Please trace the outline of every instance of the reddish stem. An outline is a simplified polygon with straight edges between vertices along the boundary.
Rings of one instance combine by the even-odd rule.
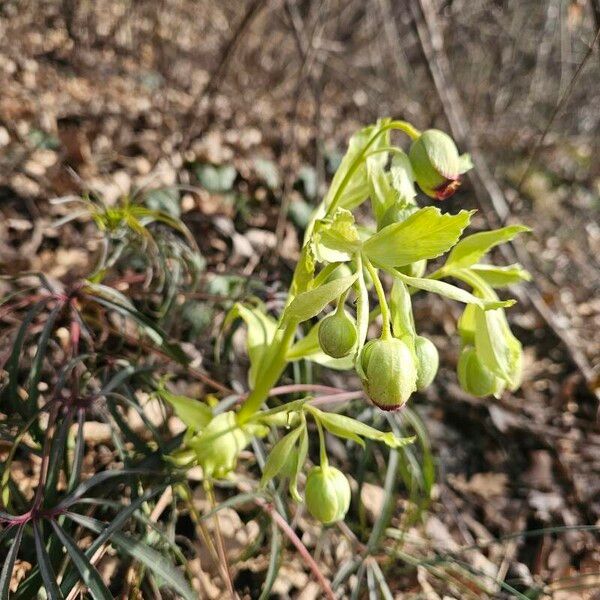
[[[322,588],[326,598],[329,600],[336,600],[335,595],[331,587],[329,580],[324,576],[316,562],[306,547],[297,535],[292,528],[274,506],[261,498],[256,498],[255,501],[275,522],[296,548],[313,574],[315,578]]]

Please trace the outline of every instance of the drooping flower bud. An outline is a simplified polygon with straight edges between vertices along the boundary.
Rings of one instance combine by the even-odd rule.
[[[311,469],[307,477],[305,492],[305,503],[312,516],[324,524],[329,524],[343,519],[349,509],[351,497],[351,491],[349,481],[341,471],[328,465],[323,465]]]
[[[232,410],[214,416],[202,431],[196,436],[189,440],[189,445],[196,453],[199,463],[203,470],[204,477],[223,477],[235,468],[239,454],[249,444],[249,437],[237,424],[236,415]]]
[[[468,158],[460,158],[454,141],[445,133],[434,128],[426,131],[417,139],[411,145],[409,156],[417,183],[424,193],[433,198],[443,200],[453,195],[460,185],[460,174],[470,167]]]
[[[439,365],[439,354],[434,344],[427,338],[423,336],[416,336],[414,344],[417,358],[417,390],[422,391],[431,384],[437,373]]]
[[[477,397],[481,397],[490,395],[494,395],[500,392],[503,386],[503,382],[481,362],[476,353],[475,348],[468,346],[462,350],[459,360],[457,370],[460,386],[464,391]]]
[[[354,321],[342,310],[336,310],[334,313],[324,318],[320,323],[318,333],[319,344],[324,353],[334,358],[341,358],[348,355],[352,350],[356,343],[357,339],[357,331]]]
[[[362,370],[364,374],[363,384],[368,397],[375,405],[384,410],[395,410],[403,406],[416,389],[417,377],[417,368],[411,351],[407,345],[398,338],[372,340],[367,343],[361,352],[360,359]]]

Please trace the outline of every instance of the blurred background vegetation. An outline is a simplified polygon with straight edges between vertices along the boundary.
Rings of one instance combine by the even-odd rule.
[[[177,333],[198,363],[223,384],[239,389],[246,365],[237,362],[234,342],[225,365],[215,363],[212,347],[225,311],[233,300],[255,294],[275,307],[287,285],[308,216],[340,159],[349,135],[361,126],[388,115],[448,131],[474,159],[475,171],[443,209],[478,208],[477,227],[522,221],[535,232],[497,257],[499,261],[520,261],[534,275],[534,283],[518,291],[520,306],[511,317],[527,354],[523,389],[498,399],[476,400],[459,391],[453,373],[459,347],[446,337],[455,331],[457,308],[434,297],[416,302],[416,314],[440,349],[443,367],[435,387],[417,399],[416,407],[427,427],[439,474],[428,519],[411,529],[412,541],[394,556],[399,563],[385,574],[396,597],[512,597],[502,580],[536,598],[599,598],[600,556],[596,526],[600,519],[600,432],[598,425],[600,342],[600,7],[598,0],[187,0],[3,0],[0,9],[0,269],[5,276],[38,269],[54,280],[72,280],[91,269],[98,246],[91,224],[78,219],[58,230],[52,223],[69,215],[70,205],[49,202],[92,190],[109,203],[142,188],[146,204],[182,219],[196,239],[206,264],[199,292],[181,299],[183,310]],[[237,586],[251,597],[267,565],[248,558],[241,550],[253,544],[251,528],[231,511],[229,540]],[[337,448],[348,473],[360,473],[363,505],[359,526],[373,521],[382,505],[381,464],[361,462],[360,454]],[[297,528],[328,574],[334,575],[348,552],[331,531],[321,540],[304,520]],[[303,564],[295,559],[281,571],[273,597],[319,597],[319,587],[310,592]],[[197,397],[206,391],[198,382],[180,382],[182,393]],[[404,535],[395,516],[388,532],[390,541]],[[407,491],[400,488],[397,515],[407,510]],[[206,597],[218,597],[220,584],[216,583],[205,583]],[[357,383],[330,374],[331,382],[350,389]],[[99,452],[108,441],[91,437],[89,451]],[[311,376],[295,372],[297,382]]]

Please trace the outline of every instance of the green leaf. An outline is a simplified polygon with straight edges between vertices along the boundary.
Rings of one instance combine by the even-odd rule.
[[[329,368],[340,370],[347,370],[351,368],[353,364],[353,355],[337,359],[329,356],[322,351],[318,339],[318,331],[320,323],[316,323],[310,330],[307,335],[296,342],[288,351],[286,355],[286,360],[291,362],[303,359],[311,361]]]
[[[336,436],[352,440],[364,447],[364,442],[361,438],[366,438],[382,442],[392,448],[400,448],[412,443],[415,437],[402,438],[398,438],[391,432],[382,432],[357,420],[344,415],[333,413],[325,412],[308,405],[309,412],[315,416],[326,429]]]
[[[295,463],[292,467],[292,473],[290,479],[289,487],[290,495],[298,502],[302,502],[302,498],[298,491],[297,485],[298,477],[305,463],[308,452],[308,435],[306,426],[303,425],[298,448],[295,457]]]
[[[226,317],[223,328],[227,328],[235,319],[241,318],[247,326],[247,337],[246,342],[248,355],[250,362],[250,367],[248,376],[250,387],[254,386],[256,375],[258,372],[260,364],[267,349],[274,338],[277,327],[276,321],[265,313],[258,307],[248,307],[240,303],[236,303],[229,312]]]
[[[407,154],[403,152],[400,154],[396,153],[393,157],[390,169],[391,179],[392,185],[398,194],[399,200],[411,203],[417,194],[414,184],[414,175],[411,163]]]
[[[394,336],[399,338],[406,334],[414,337],[416,333],[412,308],[411,298],[406,285],[403,281],[398,278],[394,278],[390,298],[390,309]]]
[[[230,191],[237,176],[237,171],[233,166],[229,165],[218,166],[209,164],[200,164],[195,166],[194,171],[197,178],[201,185],[209,191],[216,193],[222,193]]]
[[[380,222],[385,212],[398,198],[398,194],[391,184],[389,173],[385,171],[385,164],[378,160],[379,156],[375,155],[368,158],[366,162],[370,196],[372,209],[377,221]]]
[[[121,529],[134,513],[146,502],[154,496],[164,491],[167,484],[155,488],[147,490],[128,505],[124,507],[114,516],[109,525],[106,526],[98,521],[94,520],[97,525],[93,530],[99,534],[85,551],[85,555],[90,558],[96,553],[99,548],[111,538],[115,531]],[[76,583],[77,579],[76,573],[72,571],[64,577],[61,583],[61,590],[63,594],[68,594]],[[65,516],[75,521],[80,515],[69,511],[65,511]],[[97,503],[102,504],[111,501],[93,499],[91,503]],[[146,524],[152,526],[151,522]]]
[[[434,293],[467,304],[473,304],[486,311],[505,307],[509,307],[515,304],[516,300],[508,300],[504,301],[496,300],[487,300],[480,298],[465,290],[445,282],[428,278],[416,278],[408,276],[396,270],[391,270],[392,274],[406,284],[415,288]]]
[[[270,481],[282,470],[288,460],[291,453],[300,435],[305,427],[304,423],[279,440],[269,454],[265,463],[261,480],[261,486],[265,486]]]
[[[24,527],[23,524],[17,528],[15,537],[11,544],[4,561],[0,575],[0,600],[9,600],[9,594],[10,584],[15,563],[21,544]]]
[[[164,555],[146,544],[119,532],[113,532],[110,538],[111,543],[116,547],[144,565],[154,574],[182,596],[186,600],[197,600],[197,595],[190,587],[181,573],[168,561]],[[68,513],[69,518],[87,528],[100,534],[105,529],[104,524],[95,519],[73,513]]]
[[[74,541],[58,524],[56,521],[52,520],[50,522],[57,536],[60,540],[80,575],[82,581],[88,588],[92,598],[95,600],[113,600],[113,595],[109,592],[100,575]]]
[[[178,417],[193,431],[199,431],[208,424],[212,417],[212,409],[203,402],[181,395],[176,395],[163,388],[156,391],[161,398],[173,406]]]
[[[482,361],[484,365],[499,377],[505,380],[509,380],[509,353],[501,316],[501,310],[483,311],[479,309],[475,311],[475,345],[478,358]]]
[[[488,252],[496,246],[511,240],[517,235],[522,232],[531,231],[528,227],[521,225],[512,225],[496,230],[476,233],[465,238],[458,242],[451,251],[443,270],[454,268],[462,268],[470,266],[476,263]]]
[[[144,195],[144,201],[148,208],[152,210],[164,213],[175,219],[179,219],[181,215],[180,198],[180,191],[175,187],[165,187],[160,189],[151,190]]]
[[[363,251],[376,266],[387,268],[400,267],[424,259],[431,259],[441,255],[452,247],[457,241],[470,220],[472,212],[462,211],[455,215],[443,214],[436,207],[426,207],[418,211],[402,222],[394,223],[384,228],[363,243]]]
[[[313,281],[316,262],[312,243],[306,243],[303,247],[297,264],[295,270],[290,292],[293,297],[309,289]]]
[[[258,157],[254,159],[254,166],[257,174],[266,184],[270,189],[275,190],[279,188],[281,184],[281,178],[277,164],[270,160]]]
[[[293,320],[299,322],[305,321],[317,315],[331,302],[335,300],[353,284],[357,278],[356,274],[352,276],[344,277],[326,283],[314,289],[302,293],[295,297],[294,299],[286,309],[282,319],[285,321]]]
[[[315,257],[318,261],[332,263],[350,261],[360,248],[361,244],[359,236],[352,213],[346,209],[340,208],[335,213],[332,219],[324,219],[315,223],[313,237],[313,245],[315,252]]]
[[[499,266],[484,264],[477,264],[472,266],[471,269],[474,272],[489,285],[494,288],[502,288],[519,283],[523,281],[530,281],[531,277],[530,273],[524,269],[520,264],[516,263],[508,266]]]
[[[36,557],[44,585],[48,600],[60,600],[64,597],[60,590],[57,583],[55,574],[48,553],[46,549],[43,535],[40,526],[40,522],[35,518],[32,523],[33,527],[36,552]]]
[[[281,533],[275,520],[272,520],[271,525],[271,542],[269,554],[269,563],[261,593],[258,600],[269,600],[272,596],[271,591],[277,579],[281,562],[282,555],[281,550]]]
[[[337,170],[327,193],[323,201],[323,205],[326,209],[332,202],[344,180],[348,177],[351,169],[364,150],[368,143],[389,120],[380,120],[377,124],[369,126],[354,134],[350,140],[348,149]],[[364,160],[352,174],[340,198],[338,206],[351,210],[366,200],[369,194],[369,185],[366,165]],[[369,147],[370,151],[389,146],[389,132],[379,136],[375,142]],[[383,153],[372,157],[384,164],[387,159],[387,155]]]
[[[87,281],[85,286],[84,291],[98,303],[127,317],[131,317],[146,335],[172,359],[181,364],[186,365],[191,361],[178,344],[168,342],[166,334],[144,314],[137,310],[127,297],[111,287],[100,284]]]

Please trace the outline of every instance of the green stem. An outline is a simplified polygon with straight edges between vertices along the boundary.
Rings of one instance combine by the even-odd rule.
[[[339,315],[343,315],[344,313],[345,302],[347,297],[350,290],[350,288],[348,288],[345,292],[344,291],[338,299],[336,309],[336,313]]]
[[[328,461],[325,442],[324,434],[322,426],[317,416],[313,413],[318,432],[319,437],[320,451],[320,462],[322,468],[326,468],[329,466]]]
[[[296,322],[290,322],[285,327],[279,340],[274,339],[263,358],[264,368],[260,369],[254,388],[242,406],[238,415],[238,423],[242,424],[248,421],[254,413],[258,411],[268,396],[270,390],[282,374],[287,362],[285,358],[294,338],[297,326]],[[338,187],[329,207],[327,207],[325,216],[331,216],[337,207],[344,191],[358,168],[365,159],[368,151],[380,136],[387,131],[394,130],[402,131],[412,139],[416,139],[422,134],[407,121],[393,121],[385,125],[372,136],[355,159]],[[375,270],[367,261],[367,266],[372,274],[381,307],[383,320],[382,338],[386,339],[391,337],[390,320],[389,311],[383,290]],[[294,284],[298,270],[297,264],[290,289],[294,289]],[[288,295],[288,304],[292,296]],[[314,221],[309,224],[310,229]]]
[[[257,380],[252,391],[243,404],[238,415],[238,423],[241,425],[249,420],[255,412],[257,412],[267,398],[270,391],[282,374],[287,363],[286,356],[295,336],[297,325],[297,321],[290,321],[283,330],[278,330],[274,339],[263,358],[261,366],[257,374]]]
[[[420,131],[413,127],[410,123],[403,121],[394,121],[384,126],[372,136],[355,159],[340,184],[329,206],[326,211],[326,216],[331,216],[337,207],[344,190],[361,164],[365,159],[369,149],[381,135],[388,131],[396,129],[405,133],[413,140],[417,139],[421,135]]]
[[[364,263],[372,279],[378,299],[381,310],[382,320],[382,333],[381,338],[386,340],[391,338],[390,313],[384,291],[377,271],[366,257],[363,257]]]

